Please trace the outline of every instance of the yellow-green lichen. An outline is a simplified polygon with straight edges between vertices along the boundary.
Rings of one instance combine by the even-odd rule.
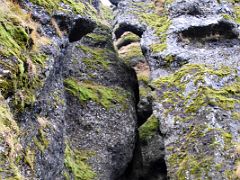
[[[10,73],[8,77],[0,76],[0,88],[5,98],[8,98],[9,94],[13,95],[11,97],[16,107],[17,111],[21,111],[26,105],[31,105],[35,99],[35,93],[36,89],[40,87],[41,83],[38,76],[38,66],[40,70],[42,68],[47,57],[39,52],[39,48],[41,45],[50,43],[47,37],[41,37],[37,32],[37,24],[30,18],[30,14],[24,12],[16,2],[14,3],[11,1],[3,1],[0,10],[0,58],[1,60],[0,65],[3,70]]]
[[[163,88],[168,87],[170,91],[164,91],[161,98],[165,101],[167,100],[173,104],[172,108],[175,108],[174,102],[181,100],[185,108],[186,113],[194,113],[202,107],[207,105],[220,107],[226,110],[233,110],[236,104],[240,104],[240,100],[236,97],[240,96],[239,92],[240,84],[239,78],[236,78],[236,81],[230,84],[228,84],[221,88],[217,89],[210,86],[204,84],[205,82],[205,78],[210,75],[214,75],[220,79],[227,76],[231,73],[235,74],[235,71],[225,67],[220,68],[215,70],[208,68],[203,65],[195,65],[189,64],[191,65],[186,65],[174,74],[160,79],[153,82],[154,86]],[[194,91],[188,92],[187,97],[184,93],[186,89],[186,85],[190,83],[190,82],[194,83],[197,89],[192,90]],[[187,75],[193,78],[188,78],[184,82],[184,79]]]
[[[94,41],[99,43],[103,42],[103,43],[108,41],[109,40],[107,36],[105,35],[98,34],[94,33],[90,33],[85,36],[87,37]]]
[[[187,128],[178,140],[179,146],[174,147],[170,146],[167,147],[167,154],[171,154],[166,158],[169,167],[171,167],[172,172],[169,172],[171,178],[176,179],[180,179],[182,180],[190,178],[196,179],[200,179],[203,177],[212,178],[209,176],[209,172],[214,169],[218,171],[224,172],[223,175],[230,171],[233,172],[234,169],[225,169],[226,165],[222,163],[216,163],[214,158],[211,153],[216,150],[218,152],[221,147],[221,143],[216,143],[215,137],[223,138],[224,146],[229,146],[229,150],[235,146],[231,140],[231,135],[223,130],[215,128],[211,128],[206,125],[201,124],[197,123]],[[202,146],[202,142],[207,143],[209,148]],[[198,149],[198,153],[194,153],[194,149]],[[226,148],[224,153],[228,154],[232,151],[226,153],[227,149]],[[229,156],[233,157],[231,154]]]
[[[33,140],[34,142],[34,143],[43,154],[44,152],[48,147],[49,143],[49,139],[48,141],[46,134],[43,129],[40,128],[38,131],[38,133],[36,137],[35,136]]]
[[[89,157],[93,156],[93,153],[85,152],[87,151],[82,151],[75,149],[71,148],[69,144],[66,144],[65,152],[64,153],[65,157],[64,160],[64,164],[68,171],[64,172],[64,176],[66,179],[70,179],[71,175],[73,176],[73,179],[86,180],[91,180],[95,178],[96,176],[96,174],[88,164],[87,161]]]
[[[125,33],[124,33],[118,41],[118,44],[121,44],[125,42],[130,42],[128,43],[136,42],[140,42],[140,37],[137,35],[133,33],[129,32]]]
[[[89,17],[95,21],[99,24],[107,24],[103,22],[105,19],[106,18],[110,18],[109,13],[106,9],[107,8],[102,8],[102,13],[100,16],[99,14],[92,4],[91,0],[90,2],[84,1],[84,2],[73,0],[53,0],[55,1],[49,0],[30,0],[32,3],[43,7],[47,12],[52,14],[55,11],[62,11],[65,13],[70,13],[79,14],[86,17]]]
[[[108,109],[115,106],[116,104],[120,104],[125,110],[126,106],[127,94],[123,89],[118,88],[114,88],[101,85],[89,82],[79,82],[72,78],[71,78],[64,80],[66,90],[73,95],[77,97],[80,101],[80,102],[85,103],[90,100],[96,102],[101,105],[107,109]]]
[[[46,118],[42,117],[38,117],[37,120],[37,121],[39,125],[38,129],[38,133],[37,133],[36,137],[33,138],[34,143],[43,154],[44,152],[48,147],[50,142],[49,141],[47,137],[47,132],[45,131],[51,130],[51,128],[50,124]]]
[[[83,3],[79,1],[71,0],[57,0],[53,1],[49,0],[29,0],[33,3],[43,7],[49,12],[55,11],[57,10],[61,10],[66,12],[69,11],[68,9],[61,5],[63,4],[60,3],[63,3],[67,5],[71,8],[71,12],[73,12],[77,14],[82,14],[88,10],[92,13],[96,13],[96,10],[92,8],[88,9],[90,5],[88,2]]]
[[[143,12],[139,11],[141,12],[136,13],[140,18],[142,22],[146,23],[146,24],[154,30],[156,35],[159,39],[159,42],[156,43],[151,45],[152,52],[155,53],[161,52],[167,48],[167,42],[166,44],[167,36],[167,32],[171,24],[171,20],[169,19],[167,9],[166,11],[166,6],[172,2],[173,1],[165,1],[163,2],[162,3],[161,12],[157,12],[158,7],[152,3],[146,6],[145,4],[141,5],[141,3],[134,3],[136,4],[142,8]],[[151,10],[152,8],[152,12]]]
[[[135,44],[135,43],[124,47],[124,50],[122,50],[118,53],[120,53],[120,58],[122,58],[123,59],[125,63],[129,65],[131,61],[132,60],[136,58],[137,58],[141,59],[145,57],[143,56],[141,48],[139,44]]]
[[[90,47],[81,45],[77,47],[82,50],[85,54],[91,56],[89,57],[84,57],[82,60],[85,65],[89,68],[94,70],[99,68],[99,66],[105,69],[106,70],[108,70],[110,64],[109,60],[111,57],[112,53],[111,51],[107,49],[97,48]]]
[[[232,3],[233,11],[234,12],[233,15],[226,14],[222,14],[223,17],[228,20],[232,20],[239,24],[240,22],[240,7],[239,3],[240,1],[238,0],[226,0],[231,3]]]
[[[141,126],[140,127],[138,130],[139,132],[139,136],[141,141],[146,141],[150,139],[157,133],[159,127],[158,120],[153,114],[145,123]]]
[[[34,170],[35,164],[35,151],[30,149],[30,147],[27,147],[25,151],[24,159],[26,164],[33,170]]]
[[[114,17],[113,18],[113,13],[111,8],[102,4],[100,6],[100,13],[102,17],[102,19],[107,20],[109,22],[111,22],[112,21]]]
[[[20,164],[19,161],[21,155],[22,147],[18,141],[19,133],[19,128],[17,124],[13,118],[11,111],[10,113],[10,108],[9,108],[1,95],[0,96],[0,142],[2,149],[0,153],[0,174],[1,178],[6,179],[15,179],[19,180],[24,178],[23,177],[20,173],[20,171],[18,165]]]

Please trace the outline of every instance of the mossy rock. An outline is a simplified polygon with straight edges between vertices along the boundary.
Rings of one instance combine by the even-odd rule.
[[[93,101],[101,105],[105,108],[108,109],[114,107],[118,104],[119,105],[123,108],[123,111],[126,107],[126,102],[128,95],[129,94],[122,89],[120,88],[114,88],[101,85],[91,82],[79,82],[75,79],[73,78],[69,78],[64,81],[66,89],[68,92],[79,99],[81,103],[86,103],[89,101]]]
[[[146,58],[143,56],[141,48],[139,43],[134,43],[127,46],[123,47],[119,50],[120,55],[119,53],[119,55],[127,65],[130,65],[133,60],[137,59],[141,60]]]
[[[20,131],[18,126],[16,122],[13,118],[13,116],[10,110],[3,97],[0,94],[0,142],[2,150],[1,149],[0,158],[1,159],[0,164],[1,171],[0,172],[0,176],[5,179],[23,179],[23,177],[20,172],[19,166],[20,164],[19,159],[21,158],[22,154],[22,147],[18,141]]]
[[[151,139],[151,137],[152,137],[156,134],[157,134],[159,126],[158,120],[153,114],[143,125],[139,127],[138,132],[139,130],[139,135],[140,139],[142,142],[146,142],[146,141]]]
[[[39,35],[37,31],[37,24],[31,18],[29,14],[22,10],[18,4],[11,1],[4,1],[0,9],[0,48],[0,57],[1,59],[0,64],[0,68],[9,73],[9,75],[5,76],[1,76],[0,81],[0,88],[5,98],[9,98],[10,94],[12,101],[16,108],[16,111],[22,111],[25,107],[30,105],[34,102],[35,98],[35,91],[41,86],[41,82],[39,74],[39,71],[44,68],[44,64],[47,58],[47,56],[41,53],[39,49],[42,45],[46,45],[50,43],[50,40],[47,38]]]
[[[70,147],[70,146],[67,142],[66,145],[64,153],[64,164],[67,170],[67,171],[64,172],[64,177],[67,179],[72,179],[70,178],[72,175],[73,179],[90,180],[95,179],[96,175],[96,173],[92,170],[91,166],[87,163],[87,159],[95,154],[90,152],[85,151],[81,151]]]
[[[234,110],[235,106],[240,103],[239,96],[240,98],[240,92],[239,90],[240,86],[240,82],[238,76],[237,78],[236,70],[232,70],[228,67],[224,67],[214,70],[203,65],[188,64],[182,67],[179,71],[174,74],[154,81],[152,85],[158,88],[168,87],[171,90],[167,91],[164,91],[162,95],[157,98],[167,100],[173,103],[176,99],[180,99],[184,101],[185,109],[186,113],[194,113],[198,110],[203,106],[211,105],[212,106],[216,106],[220,107],[225,110]],[[204,85],[208,77],[212,76],[219,80],[230,75],[235,75],[236,81],[219,88],[219,89],[214,88],[208,85]],[[187,87],[190,83],[197,88],[191,91],[186,93]],[[185,80],[183,80],[186,76],[193,77]]]
[[[135,42],[140,42],[140,37],[137,35],[133,33],[129,32],[125,32],[120,38],[120,39],[117,40],[116,45],[119,50],[121,47],[122,47]]]
[[[187,64],[171,75],[155,80],[152,85],[155,87],[156,91],[154,96],[155,102],[159,104],[158,109],[154,109],[159,113],[157,117],[161,124],[160,128],[165,137],[166,159],[170,178],[175,179],[202,179],[202,177],[211,179],[214,172],[218,178],[232,179],[236,179],[235,171],[237,159],[237,155],[234,153],[236,144],[239,140],[234,134],[239,133],[229,127],[232,126],[239,127],[239,121],[240,119],[236,120],[238,116],[240,101],[240,80],[236,69],[225,67],[214,68],[206,65],[192,64]],[[220,152],[221,161],[216,161],[214,154]],[[221,126],[216,126],[212,124],[221,124]]]
[[[170,1],[166,1],[162,2],[161,12],[158,12],[158,7],[152,2],[147,5],[144,3],[135,3],[136,6],[140,6],[145,11],[139,10],[141,11],[136,13],[136,14],[140,19],[142,22],[146,24],[150,27],[155,31],[155,35],[159,38],[159,41],[151,45],[151,49],[153,53],[158,53],[164,51],[167,47],[167,42],[166,44],[167,36],[167,32],[171,24],[171,21],[169,17],[168,18],[168,13],[166,7],[168,5],[174,1],[171,0]]]

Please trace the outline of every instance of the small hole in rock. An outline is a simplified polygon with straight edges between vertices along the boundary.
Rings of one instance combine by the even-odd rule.
[[[73,42],[78,41],[84,36],[89,33],[90,33],[95,29],[96,25],[97,24],[89,19],[81,18],[80,18],[76,20],[73,27],[70,32],[69,37],[69,42]]]

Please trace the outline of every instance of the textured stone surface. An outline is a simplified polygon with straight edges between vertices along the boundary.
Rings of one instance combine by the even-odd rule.
[[[65,179],[134,180],[147,179],[151,180],[178,179],[240,179],[240,143],[239,134],[240,130],[239,31],[240,6],[238,1],[198,0],[144,0],[112,0],[113,12],[98,1],[63,0],[49,1],[24,0],[20,1],[0,0],[0,138],[0,179]]]

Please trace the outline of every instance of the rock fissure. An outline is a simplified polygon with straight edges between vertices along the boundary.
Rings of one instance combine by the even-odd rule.
[[[0,179],[27,179],[106,180],[176,180],[197,179],[236,180],[240,178],[240,99],[239,26],[240,3],[236,0],[219,1],[215,0],[139,0],[111,0],[111,7],[106,7],[98,0],[54,0],[24,0],[18,1],[0,0],[0,141]]]

